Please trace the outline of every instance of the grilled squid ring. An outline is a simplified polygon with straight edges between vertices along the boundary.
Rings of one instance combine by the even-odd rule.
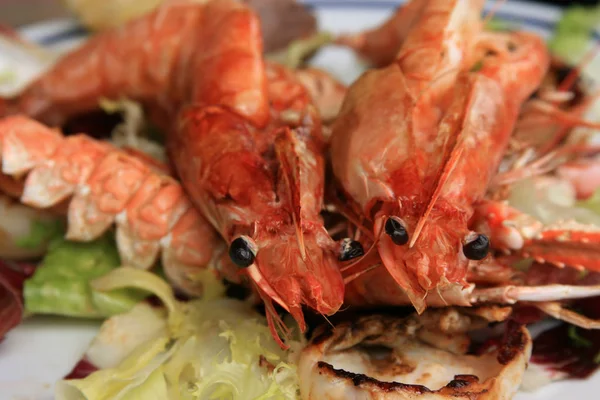
[[[504,337],[498,345],[479,355],[466,354],[471,342],[467,333],[488,324],[483,313],[464,312],[457,309],[443,309],[403,318],[384,316],[371,316],[339,325],[333,330],[322,329],[316,332],[310,343],[300,354],[299,369],[302,400],[369,399],[453,399],[457,398],[480,399],[511,399],[519,388],[531,353],[532,341],[526,328],[513,322],[507,322]]]

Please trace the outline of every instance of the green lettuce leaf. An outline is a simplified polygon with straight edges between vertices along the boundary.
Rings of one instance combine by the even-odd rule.
[[[147,394],[154,390],[164,387],[160,382],[165,377],[161,372],[163,362],[168,359],[175,349],[174,345],[169,348],[169,339],[164,336],[148,342],[136,349],[117,367],[98,370],[84,379],[62,381],[57,384],[56,391],[56,398],[75,399],[90,399],[107,400],[144,398],[135,395]],[[167,399],[165,389],[159,399]]]
[[[105,368],[95,372],[83,379],[61,381],[56,388],[56,399],[61,400],[85,399],[89,400],[153,398],[193,400],[197,399],[265,400],[298,398],[298,380],[294,363],[301,344],[300,339],[287,342],[293,350],[284,351],[273,341],[265,319],[248,304],[234,299],[195,300],[185,303],[177,301],[168,285],[158,277],[148,272],[124,267],[113,271],[92,283],[96,289],[109,290],[131,286],[151,291],[166,304],[163,312],[142,303],[128,312],[108,319],[85,356],[93,363],[104,364]],[[99,354],[112,354],[110,362]],[[140,326],[154,327],[142,333]],[[122,336],[125,331],[131,336]]]
[[[167,323],[165,309],[154,307],[145,302],[140,302],[126,313],[111,317],[112,322],[102,325],[98,334],[92,342],[86,354],[86,358],[95,366],[100,369],[117,367],[126,358],[139,346],[145,343],[167,335]]]
[[[93,290],[90,285],[90,281],[104,275],[121,265],[116,246],[110,233],[90,243],[83,243],[68,241],[62,238],[55,239],[50,243],[48,252],[32,277],[25,282],[24,289],[25,308],[27,312],[41,314],[53,314],[77,317],[103,318],[127,311],[148,294],[132,289],[124,289],[108,292]]]
[[[568,336],[574,346],[579,347],[583,347],[588,348],[594,345],[593,344],[590,340],[589,340],[581,336],[577,333],[577,327],[574,325],[570,325],[568,329]]]
[[[592,30],[600,24],[600,6],[593,7],[577,6],[570,6],[563,14],[555,29],[553,36],[548,44],[551,51],[565,61],[574,65],[578,63],[584,55],[590,43],[590,38]]]
[[[16,240],[16,244],[20,247],[29,249],[33,248],[37,248],[43,244],[43,243],[59,239],[64,236],[65,229],[64,222],[60,219],[53,220],[40,220],[34,221],[31,225],[31,229],[28,236],[22,237]]]

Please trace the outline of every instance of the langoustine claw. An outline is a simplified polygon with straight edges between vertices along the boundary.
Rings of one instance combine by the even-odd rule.
[[[314,334],[311,341],[301,354],[299,364],[302,399],[443,399],[467,396],[472,399],[511,399],[518,390],[531,353],[532,341],[526,328],[515,323],[509,322],[503,339],[496,349],[477,355],[466,354],[470,344],[468,332],[484,326],[489,322],[488,318],[506,318],[507,314],[487,311],[466,313],[459,309],[448,308],[438,311],[428,311],[419,317],[411,316],[404,318],[377,316],[366,317],[354,322],[342,323],[333,330],[322,329]]]

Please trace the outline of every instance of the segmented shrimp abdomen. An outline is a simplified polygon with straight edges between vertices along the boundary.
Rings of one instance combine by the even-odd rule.
[[[0,122],[0,146],[2,158],[2,172],[9,175],[18,176],[23,174],[47,159],[52,155],[61,144],[63,140],[63,136],[58,132],[47,128],[36,122],[23,116],[14,116],[5,119]]]
[[[98,163],[110,150],[110,145],[95,141],[84,135],[74,135],[64,139],[51,157],[43,161],[30,172],[25,181],[24,191],[21,200],[24,204],[39,208],[45,208],[50,207],[73,195],[77,186],[85,183]]]
[[[108,154],[96,167],[86,182],[78,187],[69,207],[68,217],[69,225],[66,237],[72,240],[82,240],[87,241],[98,237],[104,233],[113,223],[117,214],[124,210],[128,202],[141,185],[144,180],[150,173],[149,168],[139,161],[120,152],[116,151]]]
[[[180,185],[170,177],[162,175],[150,174],[128,202],[125,210],[117,215],[117,242],[122,259],[125,264],[145,269],[150,268],[156,260],[160,249],[159,240],[166,236],[183,214],[190,206]]]

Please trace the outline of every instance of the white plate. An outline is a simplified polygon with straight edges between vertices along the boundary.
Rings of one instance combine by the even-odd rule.
[[[98,328],[98,322],[83,321],[46,317],[35,317],[10,332],[4,342],[0,343],[0,400],[52,400],[54,383],[68,373],[80,357]],[[394,0],[306,0],[316,10],[321,28],[336,33],[355,31],[376,25],[385,19],[394,8],[404,1]],[[526,29],[534,31],[548,38],[561,14],[560,10],[554,7],[509,0],[498,13],[499,17],[510,20]],[[49,50],[61,52],[78,44],[85,38],[85,32],[72,19],[47,22],[24,28],[22,32],[25,37],[44,46]],[[589,399],[598,397],[595,391],[600,392],[600,373],[585,381],[569,381],[552,384],[534,393],[520,393],[516,400],[548,399],[553,400],[569,398]],[[43,69],[45,64],[23,63],[23,54],[0,43],[0,76],[3,69],[11,69],[19,79],[8,87],[0,85],[0,93],[14,92]],[[360,64],[348,50],[331,48],[320,53],[313,63],[332,72],[347,82],[352,82],[361,72]]]

